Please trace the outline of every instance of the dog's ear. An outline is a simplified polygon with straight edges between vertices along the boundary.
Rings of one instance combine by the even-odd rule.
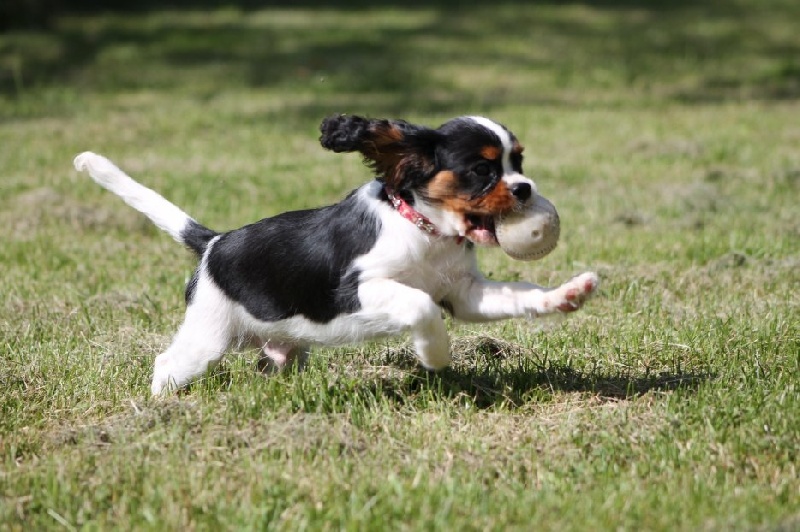
[[[359,151],[364,157],[365,163],[376,171],[377,177],[397,190],[413,184],[433,174],[435,170],[435,151],[440,135],[436,130],[410,124],[402,120],[369,119],[358,116],[335,115],[324,119],[320,127],[321,133],[320,142],[322,146],[337,153]]]

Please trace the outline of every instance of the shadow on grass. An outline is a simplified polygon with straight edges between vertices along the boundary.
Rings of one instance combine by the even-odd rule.
[[[527,368],[499,371],[467,371],[456,369],[448,369],[436,374],[430,374],[420,371],[401,381],[383,378],[372,386],[371,392],[397,402],[405,402],[422,393],[430,394],[432,398],[467,399],[477,408],[484,409],[500,406],[517,407],[536,399],[545,399],[557,392],[581,392],[590,394],[601,399],[631,399],[652,392],[668,392],[678,390],[693,390],[714,377],[708,374],[663,372],[653,376],[635,376],[609,375],[598,373],[584,373],[567,366],[551,364],[545,368]]]
[[[439,387],[446,396],[454,396],[460,393],[467,394],[478,408],[488,408],[500,403],[507,403],[518,406],[536,396],[547,395],[557,392],[585,392],[603,399],[629,399],[652,392],[665,392],[677,390],[693,390],[712,377],[706,374],[662,372],[655,376],[621,376],[579,372],[570,367],[551,364],[545,368],[499,373],[464,373],[450,370],[434,377],[435,386]]]
[[[188,11],[166,14],[156,2],[137,3],[137,9],[117,14],[99,2],[52,24],[48,44],[0,43],[0,78],[0,94],[15,95],[33,87],[56,85],[103,92],[155,89],[199,90],[209,95],[229,87],[308,89],[327,95],[348,95],[347,107],[358,103],[366,96],[382,94],[391,102],[385,112],[452,112],[468,105],[486,107],[499,104],[552,105],[573,103],[559,100],[560,89],[603,88],[590,72],[603,71],[622,87],[662,82],[676,70],[694,72],[699,79],[688,88],[673,88],[669,97],[686,103],[722,101],[733,98],[790,99],[800,97],[800,40],[778,37],[752,16],[753,32],[746,24],[751,5],[746,2],[635,2],[631,0],[590,0],[580,3],[500,1],[488,8],[484,1],[396,2],[397,10],[376,15],[374,3],[308,1],[300,2],[235,2],[224,10],[210,10],[214,2],[188,1],[171,4]],[[536,72],[554,80],[546,95],[534,90],[515,92],[512,97],[489,82],[455,82],[440,68],[464,65],[471,68],[485,66],[493,72]],[[769,59],[770,67],[760,72],[736,70],[736,59],[744,53]],[[316,119],[332,109],[316,102],[305,111]],[[799,11],[782,4],[788,18]],[[490,44],[506,40],[515,44],[507,47]]]
[[[450,367],[436,373],[427,371],[420,366],[409,345],[389,347],[364,359],[346,351],[322,360],[313,355],[310,364],[316,367],[310,372],[293,370],[287,377],[265,373],[267,389],[260,397],[259,409],[289,408],[293,412],[320,413],[338,413],[350,411],[354,402],[365,405],[384,402],[404,407],[422,408],[442,402],[456,401],[480,409],[515,408],[532,403],[549,403],[558,393],[571,392],[581,393],[603,400],[625,400],[656,392],[693,391],[715,378],[714,374],[677,371],[663,371],[652,374],[611,374],[595,369],[583,371],[563,363],[537,360],[528,348],[493,337],[478,335],[454,338],[452,350],[458,354]],[[238,371],[225,364],[213,371],[209,378],[202,379],[180,393],[190,395],[205,388],[211,395],[242,385],[237,379]],[[257,363],[251,369],[260,372]]]
[[[596,370],[581,371],[565,364],[537,361],[521,347],[490,337],[478,336],[455,341],[454,351],[463,354],[452,366],[438,373],[427,372],[419,367],[410,348],[390,349],[385,353],[387,365],[404,369],[403,377],[384,377],[364,382],[364,392],[400,403],[417,403],[420,397],[426,395],[431,399],[466,399],[477,408],[484,409],[499,406],[519,406],[532,400],[547,400],[554,394],[560,392],[582,392],[604,399],[629,399],[653,392],[692,391],[713,378],[712,374],[704,373],[663,371],[652,375],[607,374]]]

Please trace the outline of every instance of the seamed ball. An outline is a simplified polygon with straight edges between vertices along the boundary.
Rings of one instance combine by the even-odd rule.
[[[496,236],[501,249],[514,259],[521,260],[538,260],[550,253],[556,247],[560,233],[560,223],[558,214],[552,203],[542,196],[535,195],[533,200],[522,210],[514,211],[499,218],[496,223]]]

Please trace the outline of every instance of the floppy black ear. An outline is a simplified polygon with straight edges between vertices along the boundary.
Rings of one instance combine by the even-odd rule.
[[[362,151],[368,139],[377,137],[382,129],[389,136],[392,128],[388,120],[371,120],[358,116],[334,115],[324,119],[320,126],[321,135],[320,142],[323,147],[338,153],[345,152]],[[383,143],[389,143],[400,138],[398,135],[394,139],[386,138]],[[370,125],[373,125],[373,132],[370,132]]]
[[[411,124],[401,120],[371,119],[358,116],[336,115],[324,119],[320,127],[321,132],[320,141],[322,146],[337,153],[359,151],[364,157],[365,163],[376,171],[378,177],[389,184],[398,188],[401,181],[408,179],[416,180],[423,174],[431,172],[435,169],[435,150],[440,134],[435,130]]]

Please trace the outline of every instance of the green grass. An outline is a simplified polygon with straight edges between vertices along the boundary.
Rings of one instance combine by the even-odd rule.
[[[61,15],[49,31],[0,34],[0,425],[0,529],[472,529],[791,530],[800,526],[800,208],[800,41],[797,2],[717,2],[462,3],[410,7],[226,9]],[[455,362],[435,377],[419,371],[403,338],[348,348],[316,349],[307,371],[265,379],[256,372],[254,352],[234,354],[217,370],[178,396],[159,401],[148,398],[152,363],[182,319],[182,286],[194,265],[188,253],[71,166],[72,156],[86,148],[103,154],[213,228],[226,230],[281,211],[333,202],[370,177],[357,158],[324,152],[316,142],[318,121],[334,111],[400,117],[434,126],[458,114],[483,113],[511,127],[526,147],[526,171],[560,210],[563,236],[557,250],[540,263],[513,262],[494,249],[481,252],[482,267],[492,277],[555,284],[589,268],[601,274],[600,296],[565,320],[451,326]]]

